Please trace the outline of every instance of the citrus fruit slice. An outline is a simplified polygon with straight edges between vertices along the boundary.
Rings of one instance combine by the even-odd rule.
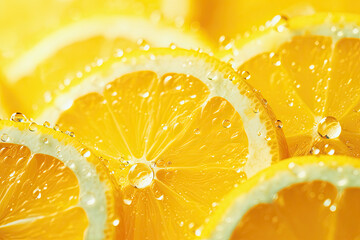
[[[358,57],[360,53],[359,25],[360,17],[356,15],[328,14],[316,14],[311,16],[292,18],[288,20],[282,17],[275,18],[274,27],[258,32],[247,40],[239,40],[236,45],[234,64],[252,86],[258,89],[271,106],[275,114],[282,122],[291,155],[320,154],[346,154],[360,158],[359,137],[359,116],[360,93]]]
[[[5,100],[10,112],[20,111],[31,117],[34,112],[40,111],[49,104],[51,104],[53,98],[68,88],[72,87],[84,73],[89,71],[94,67],[101,65],[107,58],[113,55],[121,55],[126,51],[133,48],[139,48],[148,49],[150,45],[155,46],[167,47],[172,43],[185,48],[207,47],[201,36],[163,24],[155,24],[143,18],[126,16],[100,16],[82,20],[66,26],[45,37],[30,49],[24,52],[12,60],[8,60],[2,65],[7,85],[4,90]]]
[[[47,127],[39,126],[34,123],[23,123],[26,119],[24,115],[17,113],[12,116],[12,121],[0,120],[0,180],[1,184],[0,193],[0,239],[112,239],[115,229],[113,222],[119,220],[114,218],[114,198],[111,185],[103,164],[86,148],[71,137]]]
[[[218,207],[203,230],[202,237],[208,239],[295,239],[357,239],[360,235],[360,226],[357,220],[360,213],[360,206],[359,202],[360,194],[360,163],[358,159],[346,156],[323,156],[307,156],[292,158],[282,161],[263,171],[249,180],[240,187],[227,195]]]
[[[84,144],[103,157],[105,163],[117,182],[121,195],[118,213],[123,219],[119,225],[119,239],[193,239],[198,227],[208,215],[223,195],[243,182],[247,177],[277,161],[287,156],[287,148],[280,128],[275,125],[276,120],[267,105],[245,82],[241,80],[231,67],[206,54],[182,49],[154,49],[147,51],[137,51],[127,54],[120,59],[111,59],[99,68],[85,75],[80,84],[56,100],[59,104],[65,99],[71,103],[65,112],[55,106],[44,112],[40,118],[56,120],[61,129],[75,132]]]
[[[199,0],[193,2],[188,11],[191,15],[191,19],[198,22],[200,26],[212,39],[217,40],[220,36],[235,37],[238,35],[245,36],[257,29],[267,25],[274,16],[280,14],[286,15],[289,17],[308,15],[318,12],[345,12],[359,14],[360,4],[351,0],[332,0],[328,1],[320,0],[286,0],[272,1],[262,0],[258,1],[236,0],[217,1],[217,0]]]

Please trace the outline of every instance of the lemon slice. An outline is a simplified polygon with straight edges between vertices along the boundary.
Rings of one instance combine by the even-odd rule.
[[[359,15],[325,14],[319,13],[311,16],[291,18],[287,20],[280,16],[274,19],[274,26],[261,32],[257,32],[247,40],[243,39],[235,42],[234,55],[234,65],[250,84],[259,89],[262,95],[267,99],[275,114],[283,122],[283,129],[288,142],[291,155],[322,154],[344,154],[359,157],[360,150],[357,146],[359,142],[359,108],[360,90],[358,68],[359,43],[359,27],[360,19]]]
[[[121,58],[109,60],[100,67],[85,75],[78,85],[54,101],[59,104],[45,110],[38,119],[50,119],[57,122],[62,130],[74,131],[81,141],[95,152],[100,155],[119,186],[119,216],[124,219],[119,223],[119,239],[192,239],[197,233],[198,228],[224,194],[242,183],[247,177],[287,156],[287,148],[280,128],[276,127],[276,120],[266,104],[245,82],[241,80],[231,67],[206,54],[182,49],[151,49],[147,51],[136,51],[125,55]],[[64,101],[68,102],[66,110],[62,109]]]
[[[0,223],[0,237],[6,239],[111,239],[114,235],[115,227],[113,223],[120,220],[114,217],[114,198],[110,182],[104,167],[90,151],[71,137],[49,128],[30,123],[25,123],[26,117],[19,113],[12,115],[12,121],[0,120],[0,127],[0,164],[1,168],[0,173],[1,190],[0,199],[1,218]]]
[[[203,37],[196,33],[165,24],[153,23],[144,18],[128,16],[98,16],[89,18],[67,25],[48,35],[26,51],[3,63],[3,71],[6,78],[6,88],[4,88],[4,101],[8,107],[10,112],[19,111],[29,116],[36,112],[43,110],[57,95],[76,84],[83,74],[100,65],[108,58],[115,55],[120,56],[130,49],[138,48],[147,49],[151,46],[164,47],[172,44],[186,48],[208,48]]]
[[[293,158],[280,162],[255,176],[240,187],[226,196],[205,227],[201,237],[205,239],[338,239],[356,239],[360,234],[360,227],[357,219],[360,213],[359,199],[360,195],[360,163],[357,159],[345,156],[308,156]]]

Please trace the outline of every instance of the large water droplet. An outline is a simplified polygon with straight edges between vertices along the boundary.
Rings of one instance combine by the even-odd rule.
[[[15,112],[17,113],[12,114],[10,120],[14,121],[15,122],[27,122],[28,120],[25,115],[19,112]]]
[[[128,174],[128,179],[130,183],[133,187],[141,189],[147,187],[152,183],[154,176],[153,170],[146,164],[142,163],[138,163],[134,165],[133,165],[130,170]]]
[[[318,125],[318,133],[322,138],[331,139],[338,138],[341,133],[341,126],[338,120],[335,118],[331,116],[327,116],[320,121]]]

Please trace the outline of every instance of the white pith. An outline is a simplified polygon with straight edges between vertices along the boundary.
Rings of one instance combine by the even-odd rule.
[[[352,38],[360,38],[360,27],[357,23],[347,22],[333,23],[331,15],[329,17],[321,24],[310,26],[305,26],[301,29],[296,29],[286,28],[281,32],[276,31],[275,29],[270,31],[262,36],[252,40],[243,45],[238,49],[234,51],[233,55],[227,55],[223,58],[224,62],[231,58],[234,58],[234,66],[238,67],[253,57],[262,53],[276,51],[280,46],[286,42],[291,40],[293,36],[312,35],[327,36],[332,38],[335,45],[338,40],[345,37]],[[355,32],[354,29],[358,29]]]
[[[269,203],[273,202],[274,197],[280,190],[293,184],[310,181],[318,180],[330,182],[337,188],[339,192],[348,187],[360,187],[360,169],[349,165],[338,167],[331,167],[323,163],[325,162],[320,162],[317,164],[312,164],[301,166],[294,164],[291,169],[279,172],[273,177],[269,179],[260,180],[258,184],[248,192],[237,197],[233,201],[222,217],[219,224],[216,226],[208,240],[224,240],[229,239],[233,231],[246,212],[253,207],[262,203]]]
[[[240,94],[239,90],[236,85],[229,80],[225,78],[224,73],[217,69],[211,64],[194,56],[184,56],[162,55],[157,57],[153,56],[143,56],[135,59],[120,59],[107,70],[94,72],[90,77],[84,79],[81,84],[72,88],[66,93],[59,96],[55,99],[54,107],[48,109],[42,113],[38,119],[40,121],[49,120],[55,123],[64,109],[64,102],[71,102],[81,96],[91,92],[97,92],[101,94],[106,84],[114,80],[127,73],[143,70],[147,70],[155,72],[159,76],[172,72],[177,73],[188,74],[197,78],[207,85],[210,91],[210,97],[218,96],[227,99],[241,116],[249,142],[249,155],[245,170],[248,176],[251,176],[258,171],[270,165],[272,161],[272,157],[271,150],[264,136],[267,136],[267,129],[260,119],[259,114],[249,114],[252,110],[254,102],[247,97]],[[207,76],[209,72],[218,76],[217,80],[209,80]],[[261,138],[257,133],[262,132]]]
[[[84,209],[90,222],[85,235],[87,240],[96,240],[104,238],[104,231],[106,227],[107,213],[107,205],[105,191],[108,187],[103,183],[100,180],[94,165],[86,160],[75,148],[70,145],[65,145],[50,135],[37,132],[26,131],[22,131],[14,127],[5,127],[0,130],[0,136],[6,133],[9,137],[8,143],[11,143],[24,145],[30,149],[33,155],[36,153],[46,154],[54,157],[60,160],[74,172],[79,182],[80,189],[78,206]],[[85,200],[90,196],[94,196],[96,200],[95,200],[94,204],[88,205]],[[44,138],[47,138],[48,143],[44,144]]]
[[[204,45],[199,37],[192,35],[188,35],[175,28],[154,24],[143,18],[127,16],[102,16],[88,19],[74,23],[59,30],[46,37],[31,49],[15,60],[8,65],[4,67],[4,73],[7,79],[10,83],[14,83],[21,78],[30,74],[34,71],[39,64],[55,54],[61,49],[73,43],[85,40],[97,36],[104,36],[109,39],[122,38],[135,42],[140,39],[145,39],[151,46],[158,47],[166,47],[174,42],[177,46],[185,48],[197,48]]]

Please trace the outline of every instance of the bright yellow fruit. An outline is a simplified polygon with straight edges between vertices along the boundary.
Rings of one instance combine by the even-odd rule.
[[[235,240],[244,239],[253,240],[257,239],[272,240],[295,240],[299,239],[320,240],[343,240],[358,239],[360,235],[360,225],[358,219],[360,212],[360,205],[359,201],[360,195],[360,160],[344,156],[308,156],[289,159],[276,164],[255,176],[225,197],[206,225],[201,237],[210,240],[231,239]]]
[[[100,155],[117,183],[120,192],[118,213],[121,218],[118,231],[118,239],[193,239],[204,220],[213,210],[224,195],[258,171],[287,156],[287,148],[281,129],[276,126],[276,120],[265,102],[243,81],[238,76],[231,67],[206,54],[182,49],[153,49],[148,51],[138,51],[125,55],[118,59],[112,59],[83,77],[78,85],[57,100],[66,99],[71,103],[68,110],[64,111],[54,106],[46,110],[39,118],[57,121],[61,129],[74,131],[77,137],[90,148]]]
[[[228,55],[224,58],[234,57],[234,65],[247,81],[259,91],[269,103],[277,117],[281,120],[291,155],[321,154],[343,154],[360,157],[359,139],[360,129],[360,85],[359,64],[360,46],[359,31],[360,17],[356,15],[328,14],[318,14],[310,16],[293,18],[287,21],[279,17],[275,26],[256,33],[248,39],[240,39],[234,43],[233,54]]]
[[[0,210],[1,214],[0,227],[0,239],[113,239],[115,228],[112,222],[120,220],[114,217],[114,198],[111,185],[104,166],[90,151],[80,144],[73,138],[52,129],[31,123],[23,123],[26,119],[23,114],[17,113],[12,116],[12,121],[0,120],[0,181],[1,185],[0,192]]]
[[[207,47],[201,37],[164,24],[155,24],[143,18],[124,16],[101,16],[83,20],[66,26],[47,36],[30,49],[14,59],[7,61],[2,65],[6,79],[4,91],[4,100],[9,112],[20,111],[31,117],[53,103],[56,96],[76,85],[83,74],[100,65],[108,58],[114,56],[120,56],[129,49],[140,48],[147,49],[151,46],[168,46],[172,43],[185,48],[192,48]]]
[[[270,21],[275,16],[281,14],[290,17],[308,15],[317,12],[339,12],[360,13],[360,3],[355,1],[349,0],[279,0],[275,1],[261,0],[225,0],[221,1],[215,0],[193,0],[188,11],[191,16],[190,18],[198,22],[201,28],[205,30],[212,39],[218,40],[220,36],[234,37],[239,35],[245,36],[266,23],[264,22]]]

